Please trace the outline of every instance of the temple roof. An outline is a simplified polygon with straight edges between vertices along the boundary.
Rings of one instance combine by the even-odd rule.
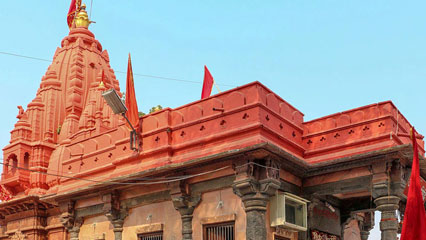
[[[84,12],[77,16],[75,26],[63,40],[57,49],[33,101],[29,103],[26,110],[21,110],[14,128],[11,132],[11,142],[4,149],[5,166],[0,183],[17,197],[29,195],[58,195],[118,178],[143,173],[161,172],[167,169],[191,166],[195,163],[205,163],[217,159],[254,151],[259,148],[266,149],[290,162],[295,171],[306,172],[310,166],[329,163],[350,157],[353,161],[357,160],[356,156],[410,144],[409,135],[410,124],[391,101],[373,104],[305,122],[303,113],[259,82],[255,82],[173,109],[167,108],[140,118],[139,129],[141,150],[137,153],[129,148],[129,131],[121,117],[114,115],[100,94],[107,89],[113,88],[120,92],[119,84],[109,63],[108,53],[88,29],[90,21]],[[423,136],[419,135],[420,150],[424,155]],[[265,156],[260,153],[256,157]]]

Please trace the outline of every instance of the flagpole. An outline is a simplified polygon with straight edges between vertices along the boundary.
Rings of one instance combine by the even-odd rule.
[[[91,0],[90,10],[89,19],[91,19],[92,9],[93,4],[93,0]]]
[[[213,83],[214,85],[217,89],[220,94],[221,92],[221,91],[215,81],[213,79]]]

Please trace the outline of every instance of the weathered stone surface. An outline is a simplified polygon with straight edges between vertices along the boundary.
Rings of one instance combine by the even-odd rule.
[[[201,200],[201,196],[200,193],[193,195],[188,191],[189,187],[187,185],[184,181],[177,181],[169,184],[170,191],[170,195],[175,208],[180,213],[182,222],[182,240],[192,240],[192,221],[194,209],[198,205]]]
[[[398,220],[396,215],[396,211],[399,207],[400,198],[396,196],[386,196],[375,199],[374,201],[378,209],[381,213],[381,219],[380,223],[381,237],[382,240],[396,240],[397,238],[398,226],[399,228]]]
[[[113,229],[115,240],[122,240],[122,236],[124,220],[128,215],[128,211],[127,207],[122,205],[119,199],[119,192],[117,191],[112,191],[112,192],[105,194],[101,197],[104,202],[103,210],[105,214],[105,215],[111,223],[113,227]]]
[[[246,239],[253,240],[257,240],[266,239],[266,234],[267,234],[265,217],[266,207],[270,197],[273,196],[280,187],[279,168],[279,164],[274,160],[269,158],[261,161],[256,161],[253,159],[242,158],[235,161],[234,167],[236,174],[236,179],[233,185],[234,193],[240,197],[244,205],[244,208],[246,212]]]

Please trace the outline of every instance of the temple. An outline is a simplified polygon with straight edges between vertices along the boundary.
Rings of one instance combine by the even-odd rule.
[[[13,198],[0,203],[0,239],[57,240],[71,239],[146,240],[174,239],[237,240],[355,239],[366,240],[374,223],[374,211],[381,211],[380,229],[384,240],[396,240],[403,214],[398,218],[396,212],[403,213],[406,199],[405,191],[411,170],[412,152],[409,133],[411,126],[409,122],[391,101],[376,103],[309,121],[304,121],[304,114],[258,81],[173,109],[168,108],[140,117],[138,129],[139,139],[139,152],[130,149],[129,130],[121,116],[114,115],[101,93],[112,88],[120,92],[119,83],[109,63],[108,53],[88,28],[90,21],[83,6],[76,17],[75,25],[58,47],[33,99],[25,110],[21,108],[8,145],[3,148],[4,165],[0,184]],[[426,177],[423,135],[416,135],[421,154],[421,176]]]

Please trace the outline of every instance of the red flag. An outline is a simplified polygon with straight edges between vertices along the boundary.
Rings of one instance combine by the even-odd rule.
[[[413,127],[412,129],[413,158],[412,168],[409,187],[407,200],[406,205],[401,236],[401,240],[426,240],[426,215],[421,191],[420,178],[419,160],[418,155],[418,150],[416,138],[416,133]]]
[[[67,23],[70,29],[72,27],[72,23],[73,23],[76,12],[78,11],[81,5],[81,0],[71,0],[71,2],[69,10],[67,16]]]
[[[207,67],[205,65],[204,68],[205,72],[204,74],[204,78],[202,91],[201,98],[202,99],[209,97],[210,97],[212,91],[212,87],[214,82],[214,80]]]
[[[135,93],[133,75],[131,61],[130,54],[129,52],[128,64],[127,75],[126,84],[126,88],[125,103],[126,107],[128,110],[126,113],[126,115],[133,127],[135,127],[138,125],[139,121],[138,109],[137,104]]]

